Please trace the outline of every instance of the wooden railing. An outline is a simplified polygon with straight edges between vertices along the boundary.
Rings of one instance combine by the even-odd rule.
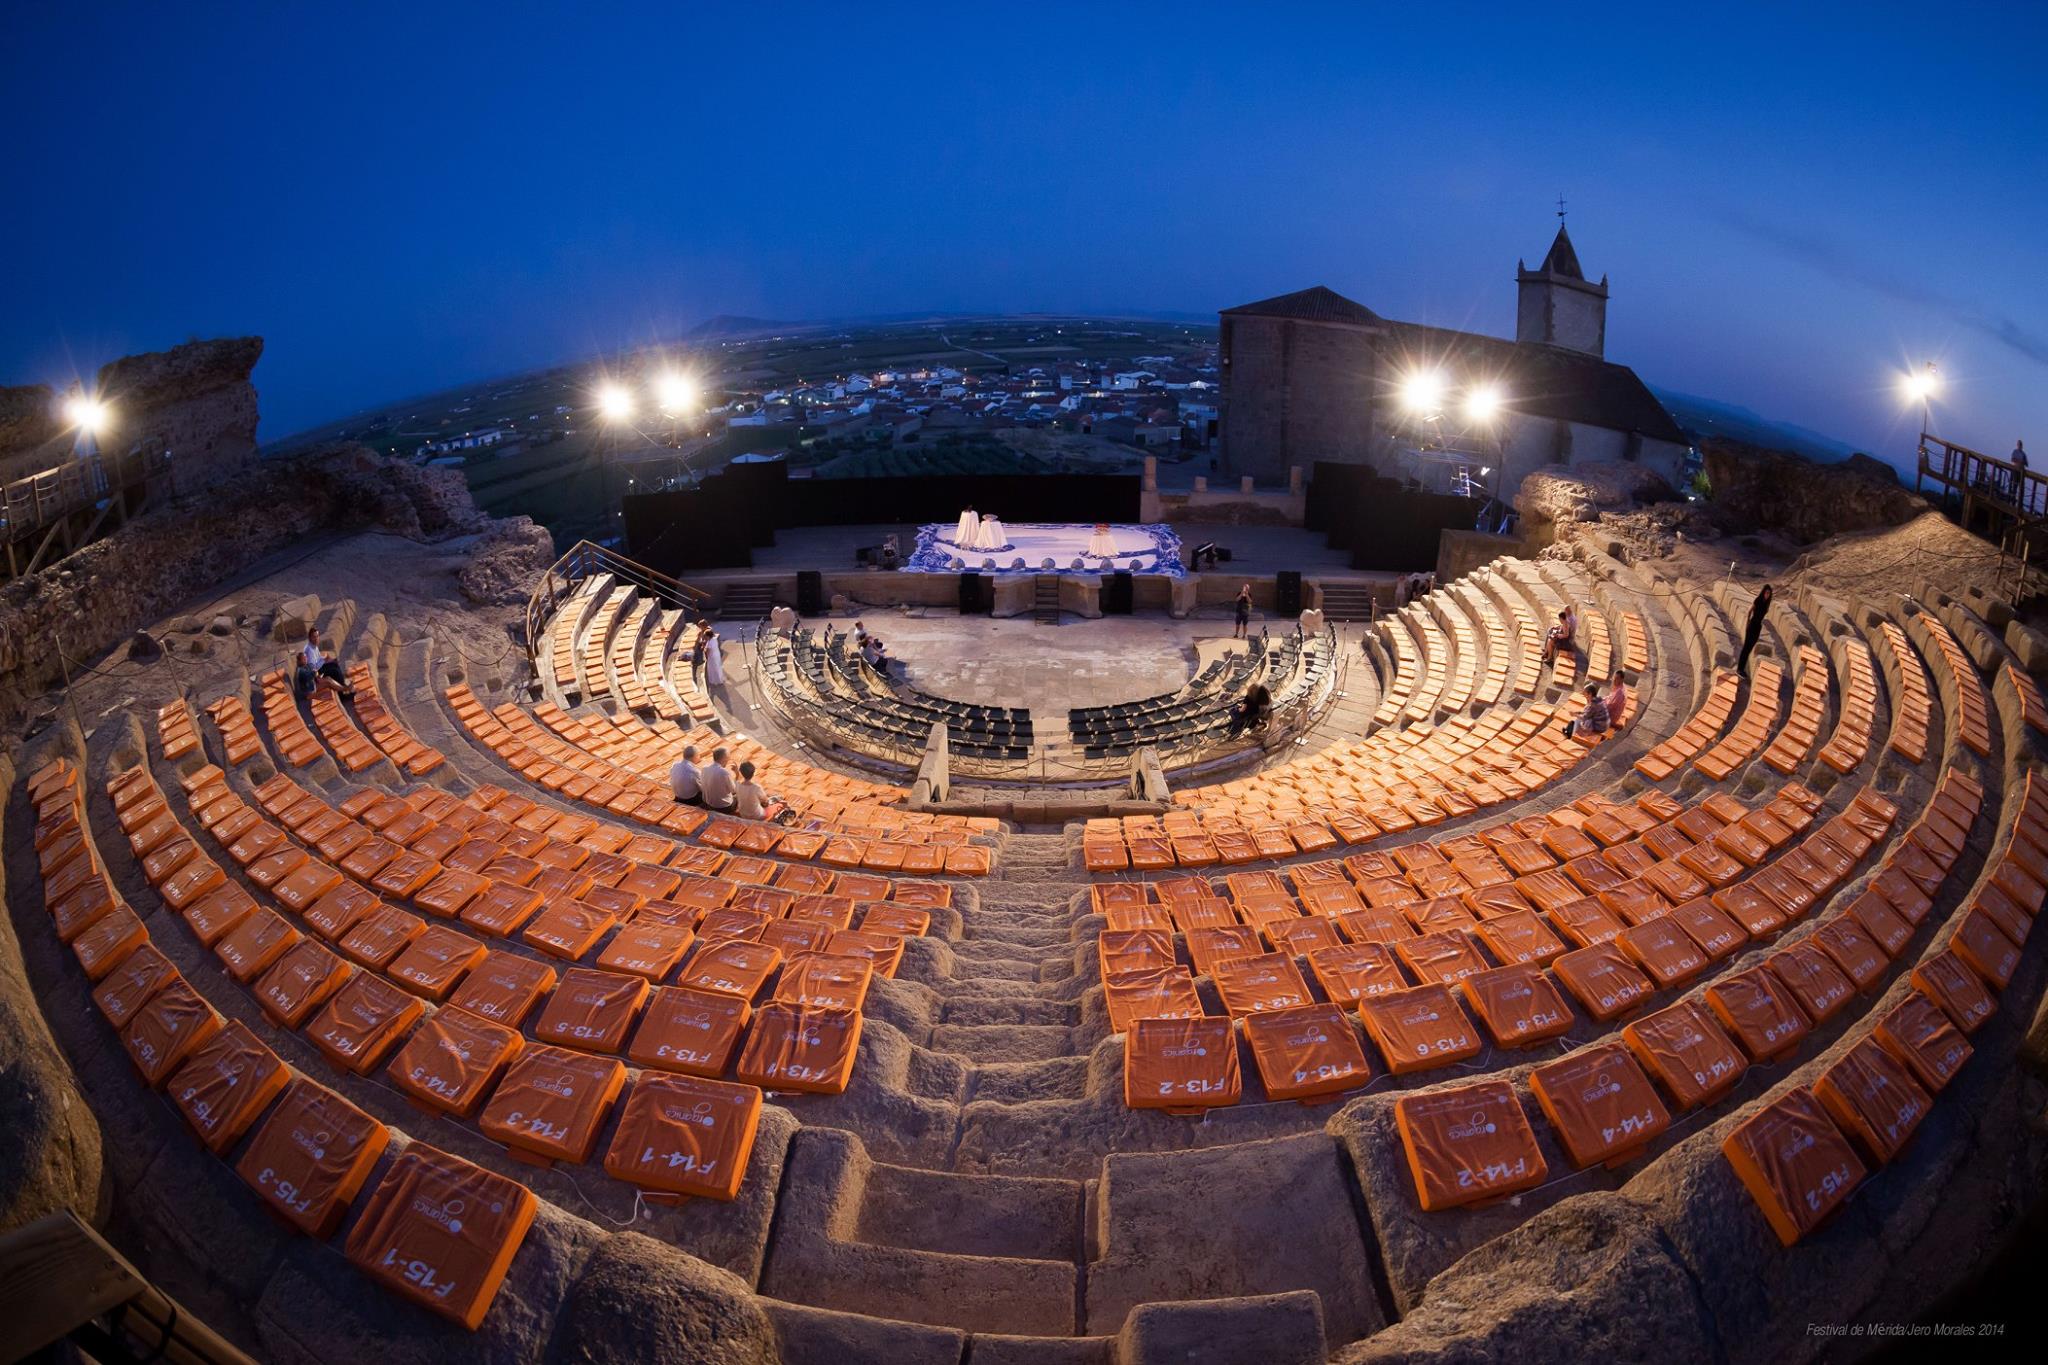
[[[171,455],[162,441],[151,441],[114,456],[100,453],[67,460],[59,465],[0,485],[0,536],[9,576],[25,575],[41,568],[56,541],[64,540],[55,553],[66,554],[91,540],[112,508],[117,522],[128,513],[127,495],[170,471]],[[77,513],[96,512],[91,525],[82,530],[72,522]],[[24,562],[22,546],[38,537],[42,538]]]
[[[525,640],[529,663],[538,671],[545,641],[545,630],[562,603],[573,596],[584,580],[607,573],[624,582],[631,583],[672,608],[705,607],[711,599],[707,593],[589,540],[581,540],[550,567],[530,595],[525,617]]]
[[[0,485],[0,534],[9,541],[23,539],[68,514],[93,506],[111,494],[169,471],[169,453],[161,444],[137,447],[117,457],[98,454],[69,460],[61,465]]]
[[[2048,541],[2048,475],[2003,459],[1981,453],[1923,432],[1919,443],[1916,492],[1930,479],[1943,487],[1943,504],[1951,492],[1958,497],[1957,521],[1965,531],[1984,536],[1998,546],[2001,555],[1993,591],[2016,607],[2036,595],[2040,578],[2034,562],[2040,557],[2037,540]]]

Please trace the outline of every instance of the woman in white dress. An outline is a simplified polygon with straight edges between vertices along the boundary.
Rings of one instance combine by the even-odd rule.
[[[1008,541],[1007,533],[1000,519],[993,514],[980,520],[978,535],[978,548],[992,551],[1001,549]]]
[[[720,688],[725,685],[726,679],[722,659],[722,646],[720,638],[714,633],[710,633],[706,642],[705,661],[706,684],[708,688]]]
[[[976,538],[980,524],[980,518],[971,506],[962,511],[959,518],[954,539],[955,544],[964,548],[975,548]]]
[[[1117,553],[1115,539],[1108,524],[1096,524],[1087,544],[1086,553],[1090,558],[1114,558]]]

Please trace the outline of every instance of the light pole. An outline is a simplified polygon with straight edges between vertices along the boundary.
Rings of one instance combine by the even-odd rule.
[[[682,425],[695,404],[695,385],[689,377],[679,372],[669,372],[660,382],[657,388],[657,400],[662,411],[669,417],[671,427],[668,445],[676,451],[677,473],[681,474],[683,465],[681,454]]]
[[[74,429],[74,455],[82,460],[99,454],[98,438],[107,425],[109,413],[106,404],[96,397],[80,392],[69,397],[64,406],[64,417]]]
[[[1931,400],[1940,390],[1940,381],[1936,363],[1929,359],[1921,370],[1908,372],[1901,378],[1901,391],[1909,402],[1917,402],[1922,409],[1921,442],[1923,449],[1930,434],[1931,422]]]
[[[633,418],[634,407],[632,395],[624,386],[614,382],[607,382],[598,389],[597,406],[601,427],[599,455],[602,511],[614,511],[614,469],[619,429]],[[612,534],[612,523],[606,522],[604,528],[606,539]],[[614,520],[623,516],[620,510]]]

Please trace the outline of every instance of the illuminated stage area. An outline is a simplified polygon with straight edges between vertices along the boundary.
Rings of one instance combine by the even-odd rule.
[[[955,540],[958,528],[952,523],[930,523],[919,527],[915,549],[903,567],[910,572],[951,573],[974,571],[988,573],[1105,572],[1117,570],[1185,577],[1179,535],[1165,524],[1109,524],[1041,523],[1003,524],[1004,541],[998,546],[968,549]]]

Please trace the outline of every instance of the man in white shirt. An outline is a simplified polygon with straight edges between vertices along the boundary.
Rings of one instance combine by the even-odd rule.
[[[295,677],[298,693],[309,697],[322,677],[330,681],[345,701],[353,702],[353,691],[349,687],[336,659],[324,653],[320,646],[318,627],[309,627],[306,642],[302,650]]]
[[[765,820],[770,799],[761,786],[754,781],[755,768],[751,761],[743,761],[739,766],[740,781],[734,789],[735,804],[733,813],[741,818],[753,820]]]
[[[682,757],[672,766],[669,776],[672,793],[675,801],[680,804],[702,805],[698,769],[696,765],[697,750],[693,744],[685,747]]]
[[[720,747],[714,750],[712,762],[696,771],[702,804],[709,809],[722,812],[732,812],[735,802],[735,784],[731,773],[725,765],[729,757],[727,749]]]

